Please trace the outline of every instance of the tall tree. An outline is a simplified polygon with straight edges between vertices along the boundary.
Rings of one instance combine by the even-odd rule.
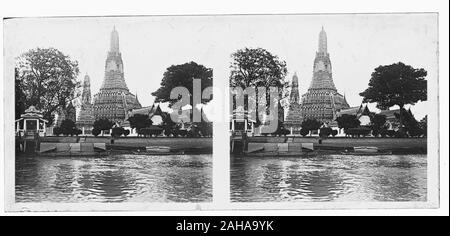
[[[256,88],[261,87],[266,88],[266,103],[269,108],[270,99],[277,99],[278,104],[283,93],[287,86],[285,79],[287,72],[286,62],[278,58],[277,56],[262,48],[244,48],[237,51],[231,55],[232,60],[230,68],[231,68],[230,81],[230,87],[239,87],[243,89],[250,87],[255,87],[256,90],[256,99],[258,96],[258,91]],[[269,87],[276,87],[280,90],[277,98],[270,98],[269,93]],[[245,108],[247,111],[248,105],[248,98],[245,98]],[[261,123],[260,122],[257,115],[257,124]],[[255,108],[258,109],[258,104]]]
[[[178,87],[183,87],[187,88],[191,95],[193,94],[193,79],[201,79],[201,91],[208,87],[211,87],[213,84],[213,70],[195,62],[190,62],[185,64],[177,65],[173,65],[168,68],[164,74],[160,86],[160,88],[156,91],[151,94],[156,97],[156,102],[169,102],[170,106],[171,106],[180,99],[171,99],[170,94],[173,88]],[[211,99],[202,99],[202,103],[208,103]],[[191,96],[190,104],[194,103],[192,100],[193,96]]]
[[[19,72],[17,68],[15,68],[15,118],[18,119],[20,118],[21,114],[23,114],[27,107],[26,106],[26,98],[24,93],[23,88],[22,80],[19,79]]]
[[[427,71],[421,68],[420,69],[416,69],[409,65],[405,65],[402,61],[394,64],[377,67],[372,74],[369,82],[369,86],[365,91],[360,93],[364,102],[373,102],[377,103],[377,107],[381,109],[386,109],[395,105],[399,106],[402,111],[405,105],[409,104],[413,105],[419,101],[427,101],[427,82],[425,78],[427,75]],[[401,111],[400,116],[400,128],[403,129],[404,125],[403,116]]]
[[[43,111],[44,118],[53,123],[53,113],[62,107],[66,107],[67,104],[77,97],[76,91],[80,83],[76,81],[79,71],[77,61],[72,61],[69,57],[58,50],[53,48],[37,48],[32,49],[18,57],[16,65],[17,73],[17,79],[26,98],[25,103],[26,107],[33,105],[38,109]]]

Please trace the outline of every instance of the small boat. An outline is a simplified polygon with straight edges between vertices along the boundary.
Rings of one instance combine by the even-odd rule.
[[[377,153],[379,151],[378,148],[378,147],[361,146],[360,146],[358,147],[354,147],[354,152],[357,153]]]

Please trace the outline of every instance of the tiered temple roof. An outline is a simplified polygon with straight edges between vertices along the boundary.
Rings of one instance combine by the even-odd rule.
[[[78,113],[77,119],[76,120],[76,124],[79,128],[83,127],[88,128],[92,128],[93,124],[95,120],[93,109],[93,106],[91,102],[90,77],[87,74],[84,78],[82,96],[81,107]]]
[[[300,110],[301,108],[301,115],[300,122],[307,119],[314,119],[319,120],[325,123],[332,123],[336,117],[336,112],[349,107],[345,97],[338,93],[332,78],[332,69],[331,62],[327,48],[327,35],[323,28],[322,29],[319,35],[319,49],[314,60],[313,77],[308,91],[302,96]]]
[[[114,122],[121,123],[125,120],[128,111],[132,109],[141,108],[141,105],[137,99],[137,97],[130,92],[125,81],[123,67],[123,63],[119,47],[119,35],[115,28],[111,33],[111,42],[110,47],[105,64],[105,76],[99,92],[94,97],[94,102],[93,107],[95,119],[106,118]]]
[[[284,124],[286,128],[290,128],[299,129],[301,124],[301,115],[300,98],[298,88],[298,78],[297,73],[295,73],[292,79],[290,95],[289,106],[286,119],[285,120]]]

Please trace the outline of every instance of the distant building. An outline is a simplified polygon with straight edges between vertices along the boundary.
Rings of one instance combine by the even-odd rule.
[[[123,63],[120,50],[119,49],[119,35],[115,28],[114,28],[111,35],[110,49],[108,53],[105,65],[105,76],[99,92],[94,96],[93,107],[94,115],[95,119],[106,118],[116,123],[120,123],[124,122],[128,111],[133,109],[137,109],[142,107],[136,96],[131,93],[130,92],[126,84],[124,76]]]
[[[388,110],[382,110],[377,113],[373,112],[370,111],[367,105],[364,106],[362,105],[358,107],[353,107],[346,109],[340,110],[342,111],[337,112],[337,117],[339,117],[345,114],[350,115],[355,115],[360,122],[361,127],[362,126],[370,126],[371,124],[371,119],[370,119],[374,114],[378,114],[383,115],[386,117],[386,121],[387,129],[390,130],[398,130],[398,129],[400,125],[399,121],[397,117],[400,113],[400,109]]]
[[[90,134],[92,133],[93,125],[95,120],[93,108],[93,104],[91,102],[90,77],[87,74],[84,78],[83,85],[81,104],[81,106],[77,116],[76,123],[77,128],[81,129],[83,135],[86,134]]]
[[[339,93],[338,92],[334,84],[332,76],[332,67],[329,54],[327,50],[327,36],[322,26],[322,29],[319,35],[319,49],[314,60],[313,77],[309,89],[301,98],[300,115],[300,122],[307,119],[315,119],[323,122],[326,124],[330,124],[335,120],[337,112],[343,109],[350,108],[344,96]]]
[[[367,105],[364,106],[362,105],[358,107],[352,107],[345,109],[343,109],[336,113],[336,117],[339,117],[345,114],[346,115],[354,115],[360,121],[360,125],[363,126],[370,126],[371,124],[371,116],[376,113],[374,113],[370,111]]]

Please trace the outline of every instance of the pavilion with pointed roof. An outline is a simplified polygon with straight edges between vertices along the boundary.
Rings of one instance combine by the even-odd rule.
[[[46,134],[46,124],[49,122],[45,119],[43,119],[43,115],[41,111],[35,108],[35,106],[30,106],[26,111],[25,109],[25,113],[21,115],[21,117],[15,121],[16,125],[16,135],[19,136],[33,136],[37,134],[40,136],[45,136]]]

